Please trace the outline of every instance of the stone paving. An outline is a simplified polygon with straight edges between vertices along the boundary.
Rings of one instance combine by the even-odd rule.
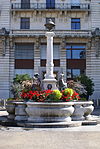
[[[13,127],[8,127],[0,126],[0,149],[100,149],[100,124],[96,125],[84,126],[77,127],[67,128],[31,128]],[[0,120],[2,120],[7,114],[8,113],[4,110],[3,110],[1,111],[0,112]],[[100,109],[95,109],[93,113],[94,114],[96,114],[92,116],[97,117],[95,116],[99,117],[100,115]]]

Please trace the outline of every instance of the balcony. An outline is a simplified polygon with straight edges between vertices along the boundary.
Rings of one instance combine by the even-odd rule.
[[[91,31],[87,30],[56,30],[54,31],[56,35],[56,37],[87,37],[85,38],[90,37],[91,37]],[[37,37],[41,36],[45,36],[46,30],[12,30],[10,34],[12,36],[17,37],[21,36],[20,37],[24,36],[22,37],[32,37],[39,36]]]
[[[11,10],[14,11],[25,11],[25,10],[29,11],[38,10],[44,11],[48,10],[46,11],[50,10],[51,12],[51,10],[62,11],[90,11],[90,4],[86,3],[77,4],[63,3],[57,3],[53,4],[45,3],[12,3],[11,6]]]

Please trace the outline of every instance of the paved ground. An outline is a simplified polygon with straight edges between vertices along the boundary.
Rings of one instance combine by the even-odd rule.
[[[96,125],[90,126],[85,126],[70,128],[58,128],[38,129],[32,129],[17,127],[5,127],[1,126],[0,129],[0,149],[100,149],[100,124]],[[6,115],[7,114],[6,111],[0,111],[0,119],[2,119],[2,115]],[[96,109],[93,114],[98,115],[100,115],[100,110],[98,109]]]

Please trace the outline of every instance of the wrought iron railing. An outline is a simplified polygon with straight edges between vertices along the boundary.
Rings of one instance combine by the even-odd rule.
[[[90,4],[86,3],[78,4],[62,3],[54,3],[56,4],[50,3],[51,4],[47,3],[13,3],[12,2],[11,9],[58,9],[59,11],[59,9],[63,10],[67,10],[65,9],[69,10],[73,9],[72,10],[74,9],[87,10],[91,9],[90,8]]]

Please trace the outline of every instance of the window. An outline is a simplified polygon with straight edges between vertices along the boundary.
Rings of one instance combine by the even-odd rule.
[[[67,57],[66,55],[67,59],[85,59],[85,46],[83,45],[68,45],[67,47],[66,45],[67,53],[66,51]]]
[[[68,79],[77,77],[78,76],[81,74],[85,74],[85,70],[77,69],[67,69],[67,77]]]
[[[34,44],[30,43],[16,43],[15,46],[15,69],[33,69],[34,67]]]
[[[80,0],[71,0],[71,9],[80,9]]]
[[[67,69],[67,78],[73,78],[80,75],[80,69]]]
[[[83,44],[71,44],[70,46],[70,44],[66,46],[66,55],[67,61],[66,59],[67,67],[67,78],[75,78],[73,77],[77,76],[81,74],[84,74],[85,73],[86,65],[86,55],[85,53],[86,49],[85,51],[86,46]]]
[[[55,0],[46,0],[46,8],[49,9],[54,9],[55,7]]]
[[[80,18],[72,18],[71,21],[71,29],[78,30],[76,29],[80,29]]]
[[[34,59],[34,45],[30,43],[17,43],[15,46],[15,59]]]
[[[30,18],[21,18],[21,27],[19,28],[24,29],[30,29]]]
[[[53,59],[60,59],[60,45],[58,44],[54,44],[53,47]],[[46,46],[48,45],[44,44],[41,44],[41,50],[40,55],[41,59],[46,59]]]
[[[60,67],[60,44],[57,43],[53,45],[53,58],[54,66],[56,67]],[[41,48],[40,53],[41,63],[41,67],[45,67],[46,65],[46,49],[47,45],[45,44],[41,44],[41,46],[40,50]]]
[[[30,7],[30,0],[21,0],[21,9],[29,9]]]

